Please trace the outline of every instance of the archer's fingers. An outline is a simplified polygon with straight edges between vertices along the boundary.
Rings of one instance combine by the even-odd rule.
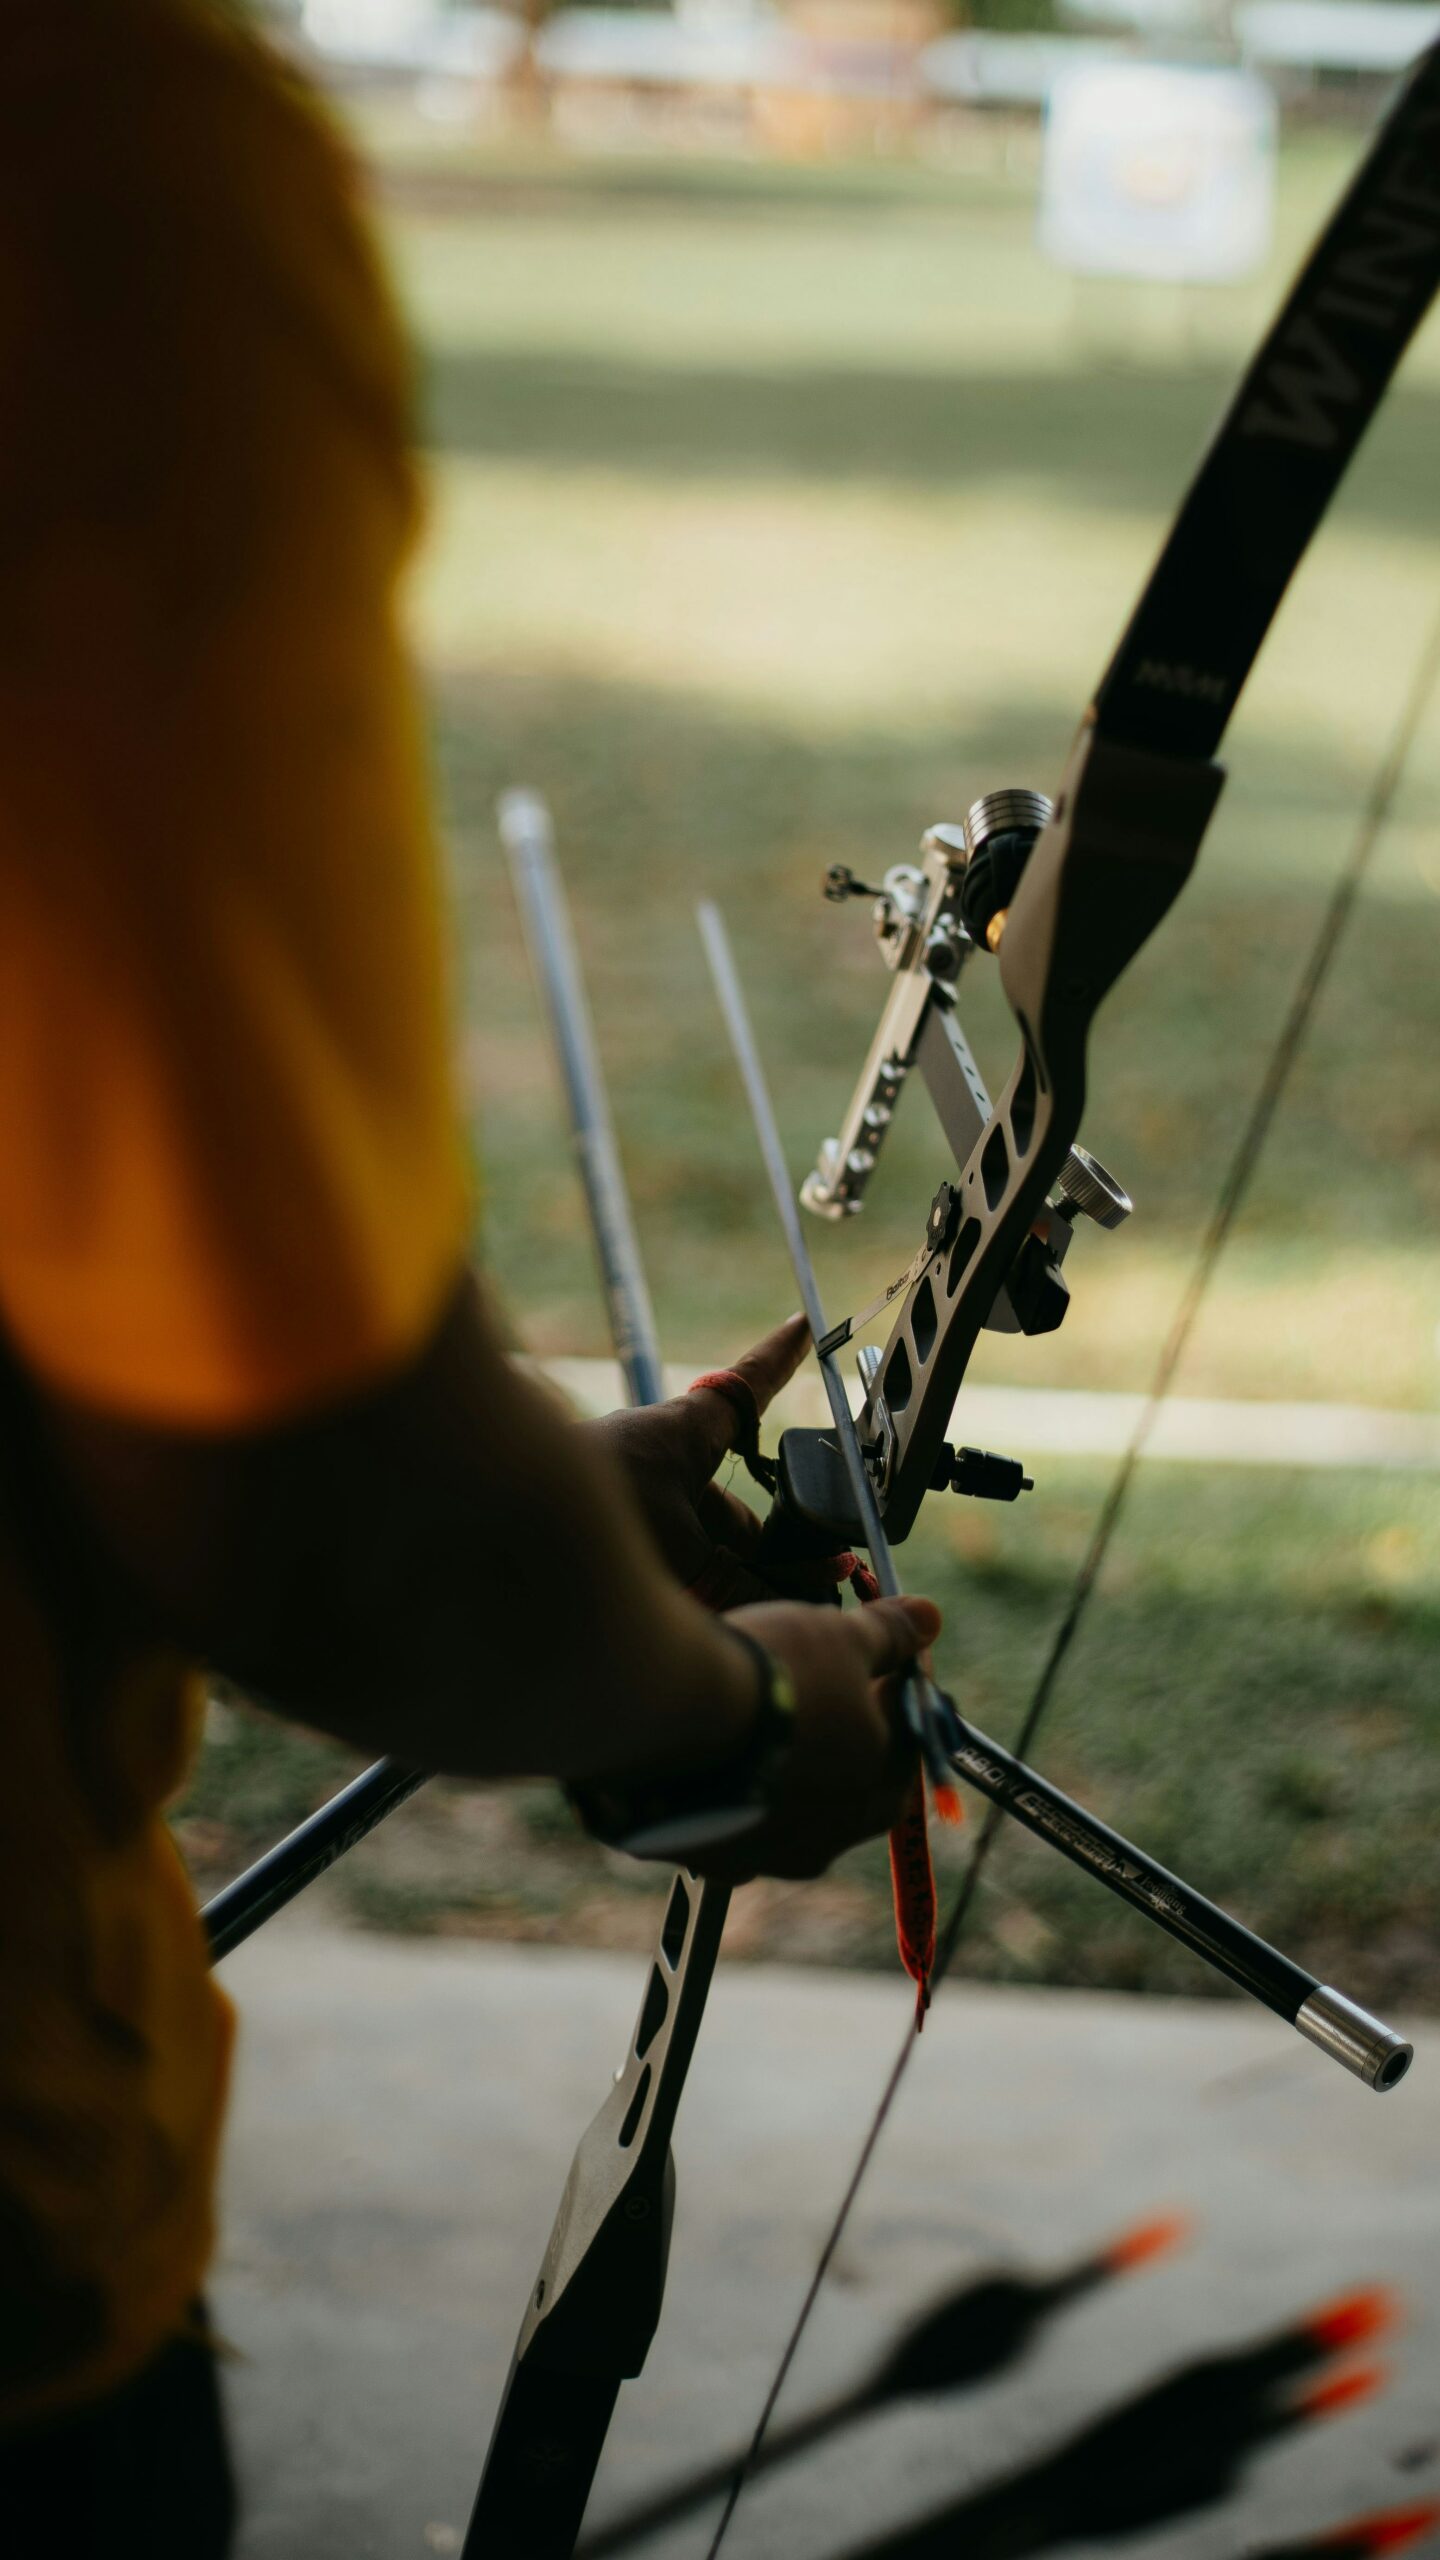
[[[744,1445],[745,1429],[735,1401],[715,1388],[695,1387],[681,1401],[685,1408],[691,1461],[708,1478],[726,1454]],[[759,1416],[799,1366],[811,1339],[805,1317],[797,1314],[732,1363],[733,1372],[751,1389]]]
[[[758,1410],[762,1416],[772,1400],[798,1370],[810,1347],[811,1337],[807,1318],[796,1313],[732,1363],[734,1370],[748,1383],[755,1397]]]
[[[753,1562],[762,1536],[761,1523],[749,1506],[728,1488],[709,1481],[697,1499],[696,1512],[702,1527],[714,1542]]]
[[[800,1599],[833,1605],[837,1595],[837,1559],[795,1559],[780,1567],[766,1549],[762,1522],[733,1492],[713,1482],[706,1486],[696,1502],[696,1516],[714,1546],[728,1550],[757,1576],[751,1597]]]
[[[866,1657],[872,1678],[908,1669],[939,1633],[943,1622],[940,1610],[927,1598],[906,1595],[872,1602],[847,1617],[846,1621]]]
[[[691,1596],[712,1612],[718,1614],[772,1600],[774,1595],[770,1587],[757,1578],[736,1556],[717,1546],[707,1559],[699,1574],[689,1585]]]

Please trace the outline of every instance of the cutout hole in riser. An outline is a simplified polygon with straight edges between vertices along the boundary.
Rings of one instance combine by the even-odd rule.
[[[927,1276],[918,1286],[911,1311],[911,1332],[917,1355],[922,1365],[928,1362],[938,1332],[938,1319],[930,1280]]]
[[[641,2075],[618,2135],[619,2148],[628,2149],[633,2143],[643,2118],[649,2094],[652,2077],[651,2067],[647,2064]]]
[[[902,1412],[909,1401],[913,1385],[910,1361],[903,1342],[896,1344],[886,1368],[883,1383],[884,1398],[892,1413]]]
[[[637,2058],[644,2058],[664,2022],[669,2009],[669,1992],[659,1965],[653,1966],[635,2038],[635,2051]]]
[[[684,1879],[677,1875],[673,1885],[660,1938],[661,1953],[672,1972],[678,1966],[683,1950],[690,1917],[690,1895]]]
[[[952,1247],[946,1281],[948,1294],[954,1295],[976,1251],[982,1233],[980,1221],[972,1217],[964,1221]]]
[[[982,1184],[988,1207],[994,1210],[1004,1197],[1010,1174],[1010,1152],[1006,1129],[998,1121],[992,1129],[983,1149],[980,1168]]]

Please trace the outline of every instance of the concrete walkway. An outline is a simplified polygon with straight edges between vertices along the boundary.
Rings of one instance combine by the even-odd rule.
[[[1440,1415],[1328,1402],[1268,1401],[1170,1396],[1162,1407],[1146,1447],[1151,1458],[1182,1462],[1410,1472],[1440,1471]],[[972,1445],[995,1446],[1033,1456],[1117,1456],[1125,1449],[1147,1400],[1137,1393],[966,1384],[956,1412],[956,1434]],[[609,1359],[555,1357],[536,1364],[582,1412],[612,1411],[626,1402],[619,1366]],[[829,1420],[823,1383],[812,1367],[802,1371],[774,1406],[776,1425],[815,1425]],[[668,1393],[684,1393],[695,1370],[667,1363],[664,1374]],[[853,1374],[846,1378],[853,1406],[858,1410],[862,1393]]]
[[[1382,2353],[1394,2376],[1385,2395],[1266,2452],[1231,2509],[1115,2547],[1139,2560],[1222,2560],[1358,2513],[1440,2495],[1440,2022],[1417,2033],[1417,2066],[1394,2096],[1376,2100],[1262,2013],[1237,2005],[985,1991],[954,1983],[937,2005],[784,2403],[790,2415],[862,2373],[917,2307],[999,2260],[1038,2268],[1081,2256],[1140,2215],[1178,2206],[1199,2217],[1192,2248],[1067,2312],[1024,2366],[985,2391],[897,2411],[760,2485],[739,2513],[728,2560],[825,2560],[1030,2456],[1175,2362],[1261,2334],[1341,2290],[1385,2281],[1404,2291],[1409,2325]],[[399,2560],[457,2551],[516,2328],[577,2136],[600,2101],[632,2027],[644,1970],[632,1957],[387,1940],[324,1931],[291,1914],[239,1951],[224,1975],[243,2012],[217,2317],[241,2354],[230,2382],[249,2515],[240,2560]],[[722,1967],[679,2124],[680,2196],[666,2316],[644,2377],[626,2389],[592,2511],[595,2518],[732,2444],[749,2427],[902,2031],[909,2001],[902,1979]],[[701,2560],[704,2519],[640,2546],[651,2560]]]

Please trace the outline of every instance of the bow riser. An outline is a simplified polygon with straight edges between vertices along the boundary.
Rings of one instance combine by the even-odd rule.
[[[465,2560],[569,2560],[620,2383],[641,2372],[662,2310],[673,2210],[672,2130],[719,1950],[729,1898],[726,1888],[676,1875],[626,2063],[577,2148],[560,2206],[520,2331],[511,2372],[464,2546]]]
[[[1085,1101],[1087,1045],[1091,1024],[1104,997],[1168,911],[1190,873],[1225,777],[1214,765],[1158,756],[1108,740],[1087,723],[1079,735],[1053,817],[1037,841],[999,935],[1001,978],[1024,1045],[1013,1072],[959,1177],[959,1228],[913,1284],[883,1354],[859,1427],[876,1472],[886,1528],[892,1542],[905,1538],[936,1475],[950,1418],[974,1346],[1078,1134]]]

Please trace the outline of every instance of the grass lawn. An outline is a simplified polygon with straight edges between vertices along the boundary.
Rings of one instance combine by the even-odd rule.
[[[531,780],[553,800],[667,1352],[712,1362],[776,1318],[793,1294],[694,941],[694,896],[719,895],[740,946],[797,1176],[837,1120],[884,993],[862,909],[836,913],[815,894],[822,866],[843,859],[865,876],[911,855],[921,827],[1003,781],[1049,785],[1211,420],[1354,145],[1310,136],[1285,158],[1273,272],[1229,294],[1074,284],[1034,251],[1034,154],[981,138],[956,167],[783,168],[717,160],[580,159],[484,146],[369,110],[388,240],[422,349],[435,514],[411,609],[430,699],[455,894],[462,1076],[486,1178],[482,1249],[531,1345],[600,1350],[603,1315],[491,816],[502,784]],[[1412,1480],[1150,1467],[1144,1474],[1041,1754],[1054,1774],[1246,1917],[1363,1996],[1424,1995],[1437,1914],[1436,1485]],[[1229,741],[1232,779],[1195,882],[1099,1026],[1087,1140],[1128,1182],[1141,1212],[1120,1237],[1081,1236],[1066,1329],[1041,1344],[985,1336],[976,1375],[1038,1383],[1141,1386],[1440,596],[1440,332],[1432,321],[1277,626]],[[1433,704],[1367,892],[1180,1386],[1188,1392],[1427,1405],[1435,1398],[1440,1151],[1440,707]],[[647,1880],[569,1840],[546,1790],[422,1796],[328,1888],[374,1920],[627,1939],[650,1928]],[[944,1668],[980,1724],[1011,1731],[1103,1486],[1096,1469],[1051,1464],[1020,1514],[932,1505],[910,1572],[949,1606]],[[1013,1842],[977,1919],[975,1964],[1025,1978],[1195,1986],[1194,1966],[1043,1852]],[[186,1817],[191,1850],[216,1872],[261,1843],[329,1784],[334,1755],[231,1712],[211,1745]],[[907,1258],[945,1157],[922,1098],[908,1105],[865,1219],[815,1237],[828,1302],[853,1305]],[[823,1888],[741,1897],[739,1949],[877,1961],[887,1937],[878,1861],[860,1857]],[[1000,1008],[977,963],[968,1025],[997,1081],[1011,1063]]]

